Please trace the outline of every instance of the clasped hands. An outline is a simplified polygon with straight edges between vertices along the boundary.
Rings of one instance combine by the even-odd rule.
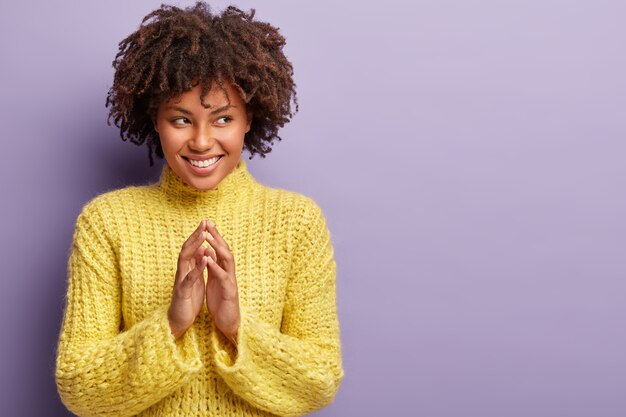
[[[227,243],[219,233],[213,223],[207,220],[202,220],[197,228],[184,243],[179,255],[177,269],[171,302],[168,312],[168,317],[171,330],[175,338],[179,339],[192,324],[205,303],[215,322],[217,328],[236,346],[236,337],[240,322],[240,314],[234,257]],[[206,267],[208,274],[208,278],[205,285],[203,273]],[[202,246],[206,240],[212,248]]]

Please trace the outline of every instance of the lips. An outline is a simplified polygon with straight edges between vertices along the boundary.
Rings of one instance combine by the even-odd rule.
[[[205,176],[211,174],[216,168],[220,163],[224,155],[220,155],[212,158],[204,159],[193,159],[186,157],[182,157],[186,162],[191,171],[199,175]],[[207,161],[216,161],[209,165]]]
[[[222,154],[215,154],[213,155],[209,155],[198,157],[181,156],[184,158],[184,159],[198,161],[203,161],[211,159],[216,157],[220,157],[224,155]]]

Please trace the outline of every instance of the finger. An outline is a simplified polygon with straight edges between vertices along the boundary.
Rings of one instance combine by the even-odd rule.
[[[209,256],[207,266],[209,273],[209,277],[214,277],[221,281],[226,281],[228,280],[228,276],[229,274],[214,260],[210,257]]]
[[[217,257],[214,251],[210,248],[209,247],[205,248],[203,246],[204,251],[204,255],[207,256],[211,257],[211,259],[215,262],[217,262]]]
[[[192,287],[196,282],[199,279],[203,278],[203,271],[208,261],[208,257],[203,255],[200,261],[196,265],[186,276],[181,284],[183,287],[188,288]]]
[[[216,263],[212,262],[210,258],[207,266],[209,273],[209,280],[216,279],[222,289],[221,297],[225,300],[232,300],[237,298],[238,290],[236,276],[225,271]],[[205,290],[209,291],[211,287],[210,283],[208,282]]]
[[[176,276],[176,283],[182,282],[186,278],[188,273],[192,270],[198,268],[198,264],[200,264],[203,256],[206,254],[204,252],[205,248],[200,245],[196,250],[193,255],[193,257],[188,260],[189,262],[185,265],[180,265],[186,262],[179,258],[179,265]]]
[[[235,260],[234,262],[234,257],[231,251],[226,247],[220,245],[214,244],[216,245],[212,245],[214,249],[217,256],[216,261],[217,262],[226,269],[230,271],[234,266]]]
[[[194,267],[199,263],[201,262],[203,256],[208,255],[206,252],[206,248],[201,245],[195,250],[193,258],[194,262],[193,263]]]
[[[179,256],[179,264],[181,260],[182,261],[189,260],[197,249],[203,242],[206,238],[208,232],[204,231],[204,221],[202,221],[200,225],[185,242],[182,247]]]
[[[206,220],[201,220],[201,221],[197,227],[192,233],[186,240],[183,245],[183,248],[187,247],[190,245],[192,245],[196,238],[202,234],[202,232],[206,230]]]
[[[208,221],[207,224],[209,232],[208,241],[210,245],[214,248],[217,254],[219,259],[224,267],[229,271],[234,269],[235,262],[234,257],[231,250],[230,250],[229,246],[219,233],[216,228],[214,224],[210,221]]]
[[[229,247],[227,243],[223,238],[217,229],[215,224],[210,220],[207,220],[206,228],[219,244]]]
[[[203,231],[196,237],[195,241],[191,241],[191,244],[183,249],[179,255],[177,268],[179,273],[184,274],[188,272],[190,267],[193,268],[199,259],[200,259],[198,253],[203,248],[202,244],[206,237],[207,232]]]

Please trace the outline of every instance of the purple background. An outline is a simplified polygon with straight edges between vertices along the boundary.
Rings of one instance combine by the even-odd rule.
[[[240,8],[257,7],[257,16],[280,27],[289,42],[285,50],[294,63],[301,108],[268,158],[248,161],[252,174],[264,183],[313,196],[324,209],[334,240],[338,270],[338,298],[346,375],[336,401],[319,416],[520,416],[626,416],[626,231],[625,160],[626,152],[626,3],[622,1],[456,0],[361,2],[360,1],[239,1]],[[120,40],[136,29],[142,17],[161,3],[157,1],[63,1],[5,2],[0,10],[0,120],[2,128],[2,327],[1,414],[12,416],[67,416],[54,385],[54,351],[64,304],[67,258],[76,217],[85,201],[109,189],[157,179],[161,165],[149,168],[146,149],[120,141],[116,128],[106,126],[105,95],[112,81],[112,62]],[[228,3],[214,2],[219,11]]]

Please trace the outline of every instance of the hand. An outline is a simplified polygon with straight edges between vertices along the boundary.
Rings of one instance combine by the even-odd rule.
[[[208,269],[208,278],[206,286],[206,301],[207,307],[213,318],[218,329],[230,340],[236,345],[236,337],[240,322],[240,313],[238,295],[238,290],[235,271],[235,262],[234,257],[228,245],[219,233],[213,223],[208,221],[207,231],[209,231],[208,242],[215,251],[208,260],[207,271]]]
[[[193,323],[196,317],[200,312],[204,303],[205,287],[203,272],[208,262],[210,249],[201,245],[209,237],[206,228],[206,221],[203,220],[197,228],[188,238],[183,245],[179,255],[171,303],[168,312],[168,317],[172,333],[178,340]]]

